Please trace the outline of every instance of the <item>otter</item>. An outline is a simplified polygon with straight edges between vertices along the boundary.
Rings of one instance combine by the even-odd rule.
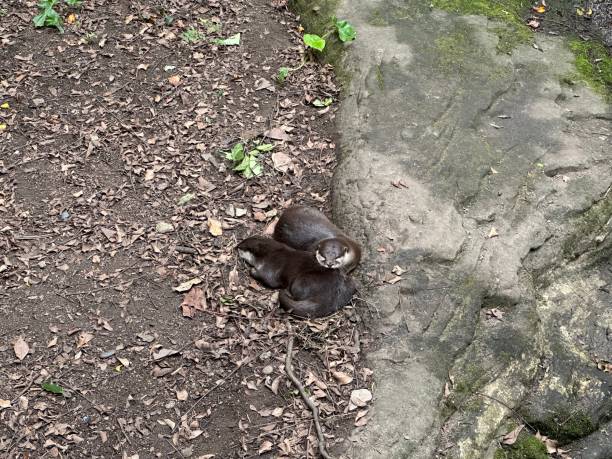
[[[275,227],[273,236],[276,240],[296,249],[315,253],[316,259],[321,266],[331,269],[341,269],[348,273],[355,269],[361,258],[361,249],[359,244],[344,233],[321,212],[313,208],[302,206],[293,206],[285,210],[279,219]]]
[[[280,305],[286,310],[298,316],[309,318],[315,318],[327,316],[337,311],[349,303],[356,290],[356,286],[353,280],[342,271],[337,269],[329,269],[321,266],[309,252],[296,250],[270,238],[259,236],[252,236],[242,241],[237,247],[238,254],[250,267],[250,275],[267,287],[275,289],[280,289],[279,298]]]

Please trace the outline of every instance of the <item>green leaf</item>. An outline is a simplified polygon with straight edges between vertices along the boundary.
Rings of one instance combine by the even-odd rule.
[[[333,100],[332,98],[326,98],[323,100],[317,98],[311,103],[316,107],[326,107],[332,104]]]
[[[250,159],[248,155],[245,155],[243,159],[233,170],[238,171],[245,171],[249,165],[249,161]]]
[[[323,51],[325,47],[326,42],[323,38],[317,35],[313,34],[304,34],[303,39],[304,43],[309,47],[310,47],[319,51]]]
[[[33,20],[35,27],[43,27],[45,24],[46,16],[44,12],[34,17]]]
[[[83,0],[65,0],[66,4],[67,4],[72,7],[76,7],[81,5],[82,1]]]
[[[42,389],[48,392],[50,392],[56,394],[63,394],[64,389],[60,386],[56,384],[46,382],[41,385]]]
[[[215,44],[225,46],[235,46],[240,44],[240,38],[241,34],[237,32],[237,34],[231,36],[225,39],[217,39],[213,41]]]
[[[286,67],[282,67],[280,68],[279,68],[276,78],[279,83],[283,83],[288,76],[289,74],[290,69]]]
[[[344,20],[336,20],[335,23],[337,30],[339,38],[342,42],[353,41],[356,37],[356,32],[354,28],[348,21]]]
[[[266,152],[271,151],[274,147],[274,145],[272,144],[261,144],[256,147],[257,150],[262,152]]]
[[[262,172],[262,167],[260,163],[259,162],[255,162],[255,163],[250,164],[250,169],[252,172],[252,174],[257,176],[261,174]]]
[[[58,0],[41,0],[39,4],[38,5],[39,9],[50,9],[54,7],[57,3]]]
[[[236,143],[238,144],[235,144],[231,151],[226,154],[226,159],[229,159],[235,161],[233,162],[238,162],[243,160],[244,156],[244,148],[242,144],[240,143]]]

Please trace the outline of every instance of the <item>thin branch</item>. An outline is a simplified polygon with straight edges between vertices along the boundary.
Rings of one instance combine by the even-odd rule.
[[[318,446],[322,457],[326,459],[333,459],[326,450],[325,441],[320,422],[318,409],[316,406],[306,393],[303,385],[295,375],[293,370],[292,359],[292,354],[295,335],[291,335],[288,340],[285,364],[285,370],[287,375],[299,392],[302,398],[312,413],[318,440]]]

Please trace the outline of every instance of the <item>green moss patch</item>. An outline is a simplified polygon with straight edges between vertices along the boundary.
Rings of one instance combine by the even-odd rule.
[[[532,435],[521,434],[515,444],[508,448],[500,448],[495,452],[494,459],[548,459],[549,457],[547,453],[546,446]]]
[[[544,419],[535,419],[529,421],[530,425],[548,437],[557,441],[562,445],[585,437],[592,433],[596,430],[596,426],[588,415],[581,411],[571,411],[565,408],[562,408],[552,415]]]
[[[566,258],[573,259],[579,256],[596,245],[596,237],[606,232],[605,226],[612,216],[612,193],[609,193],[606,197],[595,204],[579,217],[575,224],[574,230],[571,236],[569,236],[563,244],[563,253]]]
[[[522,12],[527,10],[531,5],[531,1],[523,0],[432,0],[432,5],[437,8],[460,14],[471,15],[481,15],[499,21],[505,25],[492,29],[500,38],[496,49],[501,53],[510,53],[518,44],[529,43],[532,39],[533,33],[526,25],[522,16]]]
[[[580,78],[587,82],[594,90],[606,96],[609,100],[612,99],[612,59],[603,45],[597,42],[591,41],[585,41],[578,39],[570,39],[569,46],[575,56],[575,65]]]

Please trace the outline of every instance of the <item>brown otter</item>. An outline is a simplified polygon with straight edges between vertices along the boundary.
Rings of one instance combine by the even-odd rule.
[[[304,317],[322,317],[332,314],[349,303],[356,290],[355,282],[339,269],[328,269],[319,265],[311,253],[294,249],[272,239],[261,236],[253,236],[244,240],[237,246],[238,254],[250,267],[250,275],[269,288],[282,289],[279,295],[279,302],[283,308],[296,315]]]
[[[278,241],[288,245],[295,249],[315,252],[316,258],[321,266],[332,269],[341,269],[348,273],[355,269],[361,259],[361,249],[358,243],[345,234],[322,213],[316,209],[304,206],[294,206],[286,209],[279,219],[275,227],[273,237]]]

